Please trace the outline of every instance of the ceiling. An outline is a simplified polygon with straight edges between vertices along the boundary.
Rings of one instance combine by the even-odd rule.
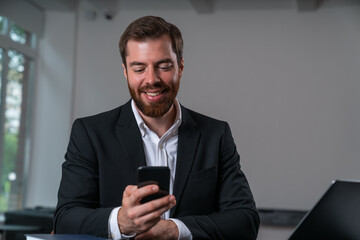
[[[263,6],[264,7],[275,7],[280,4],[281,5],[287,4],[296,8],[299,12],[314,11],[318,9],[325,1],[333,5],[344,5],[359,1],[357,0],[276,0],[278,1],[270,0],[272,1],[264,0],[254,0],[250,1],[244,0],[225,0],[226,4],[229,5],[229,9],[233,9],[232,5],[242,9],[249,9]],[[69,11],[74,11],[78,4],[79,0],[24,0],[44,10]],[[190,4],[198,13],[205,14],[209,14],[213,13],[216,7],[220,2],[224,5],[224,0],[187,0]],[[104,11],[108,11],[113,12],[117,10],[121,1],[125,1],[127,4],[137,2],[131,2],[132,0],[116,0],[83,0],[89,2],[93,6],[95,10]],[[142,4],[138,1],[137,1],[138,7]],[[168,2],[169,0],[163,0]]]

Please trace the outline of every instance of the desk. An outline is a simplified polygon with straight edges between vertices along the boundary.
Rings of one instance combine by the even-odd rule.
[[[0,225],[1,240],[8,240],[21,239],[25,239],[25,238],[24,234],[27,233],[37,232],[41,231],[41,227],[37,226],[25,225],[20,225],[6,224],[4,225]]]
[[[36,207],[36,208],[25,209],[5,212],[5,220],[4,225],[1,226],[3,230],[0,230],[6,234],[6,240],[21,240],[25,239],[24,233],[51,233],[53,226],[53,214],[55,209],[51,208]]]
[[[258,209],[260,218],[260,226],[257,240],[283,240],[288,239],[292,232],[293,232],[297,225],[305,215],[307,211],[294,210],[274,209],[262,209]]]

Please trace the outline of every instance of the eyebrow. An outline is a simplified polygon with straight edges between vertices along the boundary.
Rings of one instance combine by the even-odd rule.
[[[173,63],[172,59],[170,58],[165,58],[167,59],[163,59],[157,62],[156,64],[158,65],[164,63]]]
[[[138,66],[145,65],[144,63],[135,61],[130,63],[129,64],[130,67],[134,66]]]

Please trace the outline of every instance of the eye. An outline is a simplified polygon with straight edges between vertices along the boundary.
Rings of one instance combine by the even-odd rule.
[[[135,73],[139,73],[143,72],[145,68],[133,68],[133,70]]]
[[[168,71],[172,69],[173,65],[170,63],[163,63],[159,65],[159,68],[164,71]]]

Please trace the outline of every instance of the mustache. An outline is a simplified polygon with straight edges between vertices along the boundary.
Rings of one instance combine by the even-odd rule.
[[[162,91],[170,89],[168,86],[160,82],[150,85],[147,85],[138,89],[141,91],[152,90],[157,89],[161,89]]]

